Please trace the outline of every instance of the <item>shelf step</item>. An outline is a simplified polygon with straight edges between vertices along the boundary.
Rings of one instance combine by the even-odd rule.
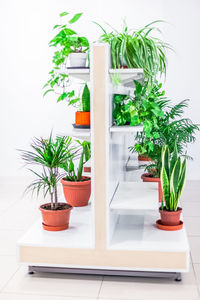
[[[124,214],[131,213],[131,210],[137,211],[150,210],[157,210],[158,208],[158,183],[135,182],[120,182],[113,199],[110,205],[110,209],[115,212],[120,214]]]
[[[143,126],[139,125],[140,126],[128,126],[130,125],[120,126],[114,125],[110,127],[110,132],[113,133],[135,133],[139,131],[141,131],[139,132],[143,131]]]
[[[43,230],[42,225],[42,220],[38,220],[29,230],[18,242],[18,246],[26,246],[43,247],[78,248],[93,248],[94,243],[92,231],[92,217],[91,204],[87,206],[79,208],[73,208],[71,212],[70,221],[70,227],[66,230],[55,232],[51,232]]]
[[[61,132],[58,134],[62,135],[69,136],[84,140],[90,141],[90,129],[77,129],[73,128],[72,130],[64,132]]]
[[[143,69],[137,68],[131,69],[125,68],[127,69],[111,69],[110,68],[109,73],[111,76],[111,80],[114,75],[115,77],[115,74],[119,75],[120,81],[121,79],[121,84],[128,87],[134,87],[134,80],[141,80],[143,78],[144,74]]]
[[[87,81],[87,83],[90,79],[90,70],[89,68],[77,69],[69,69],[71,68],[67,69],[67,74],[68,74],[73,77],[80,80]]]

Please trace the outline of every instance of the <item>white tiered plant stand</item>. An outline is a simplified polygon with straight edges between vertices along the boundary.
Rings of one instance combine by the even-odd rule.
[[[42,229],[41,219],[37,222],[30,229],[18,242],[20,262],[27,265],[30,273],[35,271],[50,272],[101,274],[137,276],[166,277],[172,276],[177,280],[181,280],[180,273],[189,271],[189,248],[185,228],[179,231],[169,232],[156,229],[155,222],[159,219],[158,208],[158,188],[156,183],[147,183],[132,181],[124,181],[128,156],[127,146],[131,136],[133,142],[136,131],[141,131],[142,127],[113,126],[112,117],[113,104],[112,99],[113,88],[111,74],[117,73],[125,87],[134,88],[133,80],[140,79],[143,73],[141,69],[124,69],[116,70],[110,69],[110,50],[108,45],[102,44],[92,44],[91,52],[90,70],[69,70],[71,76],[90,82],[91,92],[91,130],[72,130],[69,134],[77,138],[91,140],[91,148],[92,154],[91,161],[92,193],[89,206],[80,208],[73,208],[71,216],[69,229],[61,232],[49,232]]]

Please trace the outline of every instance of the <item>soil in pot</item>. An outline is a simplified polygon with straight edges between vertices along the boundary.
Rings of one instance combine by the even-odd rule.
[[[78,125],[88,125],[89,127],[90,123],[90,112],[82,112],[78,111],[77,113],[76,111],[75,118],[75,124]]]
[[[69,226],[70,213],[72,208],[72,206],[66,203],[61,203],[61,201],[58,205],[57,209],[52,210],[51,207],[51,203],[47,203],[40,206],[40,208],[39,208],[42,214],[43,224],[42,222],[44,230],[53,231],[58,231],[67,229]]]
[[[87,206],[91,193],[91,178],[89,177],[83,176],[82,179],[82,181],[72,182],[74,181],[67,181],[67,180],[63,178],[61,181],[61,182],[63,186],[63,190],[65,198],[68,204],[73,205],[71,206],[76,207]]]
[[[143,181],[144,182],[158,182],[158,201],[161,202],[162,202],[163,193],[161,183],[161,181],[159,177],[157,178],[153,177],[153,175],[149,173],[144,173],[141,177],[141,178]]]

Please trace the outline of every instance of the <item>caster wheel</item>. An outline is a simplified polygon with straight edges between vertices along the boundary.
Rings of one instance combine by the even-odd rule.
[[[181,282],[183,280],[180,278],[176,278],[175,281],[177,282]]]
[[[31,271],[27,273],[30,275],[33,275],[34,273],[35,272]]]

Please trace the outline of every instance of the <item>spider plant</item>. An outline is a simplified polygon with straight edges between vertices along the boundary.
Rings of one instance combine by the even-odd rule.
[[[164,21],[160,20],[157,20],[148,24],[142,28],[138,30],[129,29],[125,23],[124,24],[122,32],[120,32],[113,28],[111,32],[107,32],[101,25],[95,22],[101,29],[104,33],[100,36],[100,40],[103,42],[109,43],[111,47],[112,64],[113,68],[120,68],[124,66],[131,68],[142,68],[144,71],[146,79],[151,79],[155,78],[157,74],[166,74],[166,67],[167,63],[166,52],[167,48],[171,49],[169,45],[158,38],[154,37],[151,35],[154,31],[161,32],[159,28],[154,25]]]
[[[26,191],[30,191],[35,192],[36,190],[37,196],[42,189],[45,198],[50,193],[51,201],[51,209],[56,210],[58,206],[57,183],[64,175],[59,173],[59,168],[61,164],[66,164],[71,157],[75,157],[77,150],[72,144],[72,138],[68,137],[56,137],[55,141],[53,140],[52,133],[48,139],[38,138],[34,138],[31,144],[31,151],[24,150],[20,150],[22,158],[26,165],[37,165],[42,167],[43,171],[39,173],[32,169],[28,169],[38,178],[27,187]]]

